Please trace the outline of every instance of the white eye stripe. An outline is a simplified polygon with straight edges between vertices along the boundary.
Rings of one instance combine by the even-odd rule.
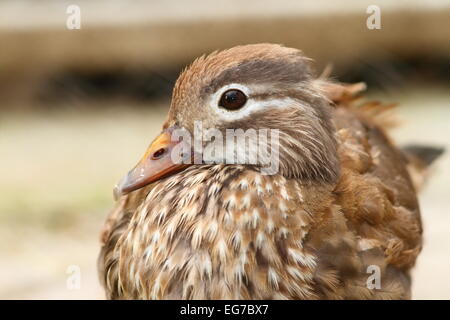
[[[241,84],[233,83],[234,84],[229,84],[219,89],[212,97],[210,101],[210,105],[213,111],[222,119],[228,121],[238,120],[247,117],[256,111],[260,111],[265,109],[276,108],[283,108],[297,104],[295,100],[288,97],[280,99],[256,100],[251,98],[251,89]],[[219,102],[221,97],[223,93],[231,89],[236,89],[242,91],[246,95],[248,99],[244,106],[237,110],[227,110],[219,106]]]

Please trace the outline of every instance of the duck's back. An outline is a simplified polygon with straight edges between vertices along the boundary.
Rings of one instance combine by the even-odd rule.
[[[337,132],[341,170],[341,177],[333,192],[337,212],[333,218],[324,219],[323,224],[318,223],[311,235],[309,244],[316,249],[319,264],[316,273],[317,284],[323,282],[324,298],[362,299],[406,299],[411,297],[411,285],[410,272],[422,247],[422,231],[419,207],[415,190],[407,169],[407,160],[403,152],[392,144],[386,134],[378,113],[381,107],[368,105],[357,108],[346,105],[342,106],[338,105],[334,113],[334,120]]]

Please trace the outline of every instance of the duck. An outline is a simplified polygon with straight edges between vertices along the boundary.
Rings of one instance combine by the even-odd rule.
[[[299,50],[276,44],[265,43],[238,46],[199,57],[181,73],[175,84],[167,118],[161,131],[135,167],[115,187],[116,203],[107,218],[101,234],[101,249],[98,260],[99,277],[108,299],[411,299],[411,271],[422,248],[422,226],[416,186],[410,177],[424,175],[430,162],[419,154],[436,153],[434,148],[410,148],[406,150],[396,146],[388,134],[392,122],[388,116],[394,105],[364,100],[360,94],[366,87],[363,83],[343,84],[315,74],[312,61]],[[244,138],[233,144],[223,138],[239,129]],[[214,139],[206,139],[205,128],[214,130]]]

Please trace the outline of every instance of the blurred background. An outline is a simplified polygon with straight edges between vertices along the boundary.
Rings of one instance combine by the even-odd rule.
[[[137,161],[160,128],[169,106],[171,89],[181,69],[199,55],[241,44],[272,42],[301,49],[315,61],[318,74],[329,64],[333,67],[332,77],[345,82],[366,81],[370,98],[399,103],[397,113],[402,125],[392,132],[398,144],[413,142],[450,147],[450,1],[394,1],[356,0],[334,1],[266,1],[262,0],[192,1],[125,1],[76,0],[66,1],[40,0],[0,0],[0,299],[104,299],[96,274],[96,259],[99,249],[99,231],[109,209],[113,206],[112,187]],[[450,281],[447,276],[450,269],[450,157],[448,152],[435,164],[433,176],[420,196],[425,233],[425,246],[414,271],[413,299],[450,299]],[[381,13],[381,29],[369,29],[367,7],[377,5]],[[68,29],[67,21],[72,15],[66,12],[69,5],[77,5],[80,10],[81,29]],[[74,269],[81,272],[81,285],[78,289],[66,285]]]

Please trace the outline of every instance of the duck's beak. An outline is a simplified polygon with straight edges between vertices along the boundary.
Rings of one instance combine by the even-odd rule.
[[[114,189],[114,195],[115,199],[130,192],[141,188],[149,184],[167,176],[180,171],[188,166],[192,157],[191,153],[182,155],[174,155],[174,152],[178,152],[183,149],[181,147],[187,148],[184,141],[172,141],[172,132],[178,127],[172,126],[165,130],[155,139],[147,150],[142,158],[136,166],[118,183]]]

